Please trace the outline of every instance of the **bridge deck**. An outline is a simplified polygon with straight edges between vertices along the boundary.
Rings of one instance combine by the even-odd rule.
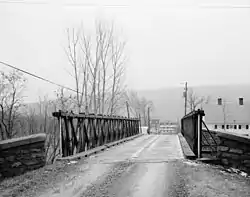
[[[233,179],[231,175],[226,173],[215,167],[197,162],[192,162],[184,159],[179,139],[177,135],[144,135],[136,139],[104,151],[97,154],[81,160],[76,164],[71,164],[76,166],[73,171],[64,170],[68,172],[67,179],[62,180],[56,184],[48,184],[47,188],[39,191],[34,196],[46,197],[91,196],[116,196],[121,197],[130,196],[139,197],[183,196],[250,196],[250,190],[249,186],[250,180],[244,179],[235,173]],[[24,195],[28,196],[26,192]],[[19,196],[22,196],[20,192]]]

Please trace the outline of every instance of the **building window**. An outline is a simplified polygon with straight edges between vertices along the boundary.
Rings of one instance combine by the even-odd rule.
[[[239,98],[239,105],[243,105],[243,98]]]
[[[218,105],[222,105],[222,98],[218,98],[218,103],[217,101]]]
[[[214,129],[217,129],[217,125],[214,125]]]
[[[238,129],[241,129],[241,125],[238,125]]]
[[[234,125],[234,129],[237,129],[237,125]]]
[[[233,129],[233,125],[230,125],[230,129]]]
[[[226,129],[229,129],[229,125],[226,125]]]
[[[225,125],[222,125],[222,129],[225,129]]]
[[[249,125],[246,125],[246,129],[249,129]]]

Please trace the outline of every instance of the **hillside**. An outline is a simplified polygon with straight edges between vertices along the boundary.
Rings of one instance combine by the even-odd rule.
[[[152,113],[152,117],[159,118],[163,120],[169,120],[176,121],[179,117],[179,119],[183,116],[184,112],[184,103],[183,92],[184,90],[181,86],[176,88],[169,88],[153,90],[147,90],[139,91],[139,95],[147,98],[148,99],[153,101],[154,105],[154,109]],[[202,86],[192,87],[197,96],[210,96],[210,102],[216,103],[216,99],[219,97],[226,98],[226,100],[233,102],[238,102],[238,97],[243,97],[245,102],[250,101],[250,85],[222,85],[218,86]]]
[[[154,104],[154,108],[152,113],[152,117],[156,118],[160,118],[162,120],[166,120],[175,121],[179,118],[180,120],[184,113],[184,100],[183,95],[184,87],[173,87],[169,88],[150,90],[146,90],[138,91],[139,96],[144,96],[147,100],[152,100]],[[201,96],[210,97],[210,102],[216,103],[216,99],[219,97],[226,98],[227,101],[238,102],[238,97],[243,97],[245,102],[250,102],[250,85],[222,85],[220,86],[206,86],[188,87],[193,89],[196,95]],[[38,103],[31,103],[27,105],[32,108],[37,112],[39,112],[39,107]],[[49,109],[49,113],[52,113],[55,109],[51,106]]]

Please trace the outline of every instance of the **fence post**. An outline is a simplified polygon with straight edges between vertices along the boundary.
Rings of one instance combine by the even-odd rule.
[[[200,125],[201,121],[201,115],[200,110],[198,110],[197,117],[197,125],[198,139],[198,158],[201,158],[201,123]]]
[[[139,115],[139,128],[141,134],[142,132],[141,119],[140,113]]]
[[[61,121],[62,119],[60,115],[59,118],[59,157],[62,157],[63,156],[62,149],[62,126]]]

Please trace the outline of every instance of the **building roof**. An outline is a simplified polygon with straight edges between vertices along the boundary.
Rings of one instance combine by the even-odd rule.
[[[240,105],[237,103],[227,103],[225,106],[225,111],[226,123],[231,123],[233,124],[234,122],[239,123],[250,123],[250,103],[244,103],[244,105]],[[214,103],[213,104],[211,103],[212,104],[207,104],[203,105],[203,109],[205,113],[205,122],[210,123],[223,123],[224,121],[223,105],[218,105]]]

